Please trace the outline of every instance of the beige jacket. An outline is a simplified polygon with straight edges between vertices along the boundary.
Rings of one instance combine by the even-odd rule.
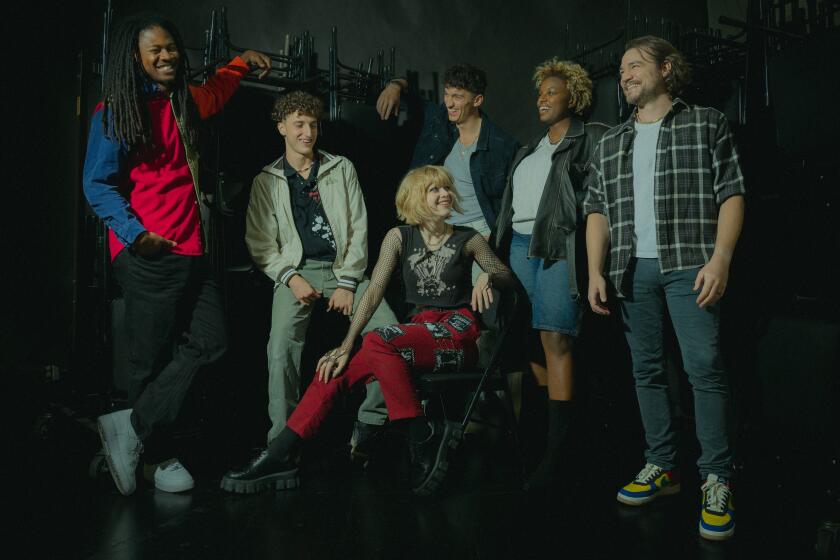
[[[277,283],[287,284],[303,260],[303,247],[295,226],[290,199],[288,183],[283,173],[283,157],[264,167],[253,181],[246,218],[246,243],[253,260],[266,275]],[[367,221],[366,208],[354,166],[346,158],[319,151],[321,159],[318,174],[318,188],[324,212],[330,224],[336,245],[336,257],[333,268],[339,286],[353,290],[362,279],[367,266]]]

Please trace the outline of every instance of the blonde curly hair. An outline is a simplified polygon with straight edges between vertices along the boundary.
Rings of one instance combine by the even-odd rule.
[[[569,108],[578,114],[582,114],[591,106],[593,94],[593,84],[586,70],[579,64],[554,57],[542,63],[535,68],[533,78],[537,91],[541,86],[544,80],[550,77],[557,77],[565,81],[571,96]]]

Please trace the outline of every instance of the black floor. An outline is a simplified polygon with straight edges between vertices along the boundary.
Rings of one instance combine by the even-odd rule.
[[[837,519],[837,497],[826,493],[840,469],[836,463],[823,462],[814,455],[778,454],[754,444],[741,460],[736,492],[737,532],[727,543],[711,543],[697,536],[699,483],[692,467],[696,450],[685,444],[683,493],[639,509],[617,505],[614,491],[642,466],[636,423],[604,421],[602,413],[584,415],[581,441],[569,463],[569,484],[561,493],[530,496],[521,492],[521,463],[512,440],[495,429],[483,428],[470,435],[456,456],[455,465],[443,489],[432,499],[418,499],[405,490],[405,459],[399,437],[388,437],[377,460],[366,469],[349,461],[342,440],[347,433],[337,429],[309,450],[300,490],[244,496],[226,494],[217,488],[221,474],[245,453],[241,439],[212,439],[204,434],[184,441],[190,452],[184,457],[197,479],[197,489],[185,494],[165,494],[141,482],[135,496],[121,497],[106,474],[88,473],[89,461],[99,446],[96,435],[81,418],[71,419],[67,410],[54,409],[51,417],[41,422],[21,455],[22,468],[31,476],[12,490],[22,502],[11,528],[14,539],[28,547],[27,558],[456,558],[758,558],[830,558],[814,547],[831,537],[819,524]],[[684,421],[686,436],[693,430],[690,421]]]

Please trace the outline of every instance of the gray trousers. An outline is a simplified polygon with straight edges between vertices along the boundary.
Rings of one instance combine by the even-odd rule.
[[[297,301],[290,288],[278,283],[274,290],[272,310],[272,323],[267,351],[269,376],[268,391],[269,402],[268,411],[272,424],[268,437],[269,442],[280,433],[301,397],[300,370],[301,357],[310,320],[312,308]],[[313,288],[321,292],[323,298],[329,299],[337,287],[337,282],[330,262],[308,261],[298,271]],[[367,395],[359,410],[359,418],[368,423],[383,424],[387,416],[387,410],[377,382],[367,384]],[[384,300],[379,306],[364,329],[363,334],[380,327],[398,323],[397,318]],[[355,312],[362,297],[369,284],[369,280],[366,276],[359,284],[354,298],[353,311]]]

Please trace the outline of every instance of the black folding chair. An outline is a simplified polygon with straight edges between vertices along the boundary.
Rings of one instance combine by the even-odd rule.
[[[416,387],[423,399],[438,396],[445,419],[448,419],[446,408],[446,396],[458,389],[467,391],[471,394],[460,422],[462,433],[469,423],[473,421],[505,429],[519,447],[517,423],[507,375],[516,371],[522,371],[523,355],[520,335],[525,332],[521,308],[522,297],[514,287],[501,292],[494,291],[494,302],[489,309],[481,314],[485,329],[496,333],[495,344],[485,366],[457,372],[440,372],[423,374],[416,381]],[[505,396],[505,426],[500,426],[484,420],[473,419],[474,412],[482,394],[494,392],[502,390]]]

